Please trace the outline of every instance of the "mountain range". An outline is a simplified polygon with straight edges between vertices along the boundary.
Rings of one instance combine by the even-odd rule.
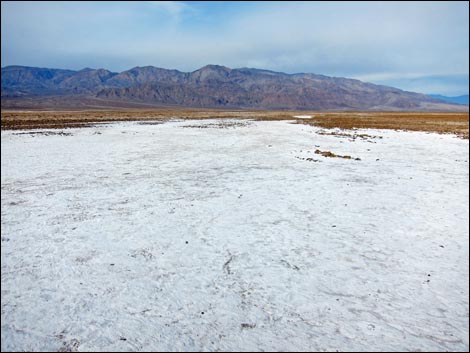
[[[429,96],[430,96],[437,99],[452,103],[464,105],[469,105],[469,95],[454,96],[448,97],[450,96],[446,96],[434,94],[430,94]]]
[[[140,104],[200,108],[290,110],[377,110],[400,111],[468,111],[467,107],[422,94],[404,91],[396,88],[368,83],[353,79],[307,73],[289,74],[267,70],[247,68],[233,69],[217,65],[208,65],[192,72],[184,72],[148,66],[134,68],[118,73],[103,69],[93,69],[87,68],[79,71],[18,66],[8,66],[1,69],[1,85],[2,109],[7,109],[11,106],[21,107],[23,102],[52,102],[65,104],[71,100],[113,102],[122,106]]]

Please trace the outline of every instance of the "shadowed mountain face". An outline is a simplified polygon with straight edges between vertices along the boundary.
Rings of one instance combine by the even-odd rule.
[[[190,73],[147,66],[134,68],[120,73],[115,73],[102,69],[85,69],[78,71],[12,66],[2,68],[1,84],[3,108],[3,98],[11,98],[18,99],[35,96],[61,96],[82,95],[99,99],[126,102],[135,102],[205,108],[250,109],[335,110],[463,110],[462,106],[455,105],[421,94],[403,91],[395,88],[365,83],[357,80],[312,74],[288,74],[264,70],[243,68],[235,69],[214,65],[209,65]]]

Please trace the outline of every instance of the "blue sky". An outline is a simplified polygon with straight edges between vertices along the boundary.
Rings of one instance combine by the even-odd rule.
[[[74,69],[89,67],[121,71],[137,66],[150,65],[187,71],[192,71],[207,64],[218,64],[230,67],[255,67],[290,73],[308,72],[353,78],[419,92],[452,95],[468,94],[469,76],[469,2],[177,2],[144,1],[140,2],[18,2],[1,1],[1,66],[20,65]]]

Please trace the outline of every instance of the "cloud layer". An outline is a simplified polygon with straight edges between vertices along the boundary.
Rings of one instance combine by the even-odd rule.
[[[86,67],[103,67],[116,71],[147,65],[191,71],[209,63],[235,67],[255,67],[287,72],[311,72],[337,76],[351,77],[421,92],[454,95],[468,93],[469,39],[469,2],[343,2],[339,3],[327,2],[240,2],[162,2],[156,1],[134,2],[9,2],[2,2],[2,65],[22,65],[79,69]]]

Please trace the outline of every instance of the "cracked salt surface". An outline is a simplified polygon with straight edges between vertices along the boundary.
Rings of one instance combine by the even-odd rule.
[[[199,129],[181,128],[195,121],[179,121],[153,125],[119,123],[83,129],[66,129],[74,135],[18,135],[10,131],[1,131],[1,300],[2,304],[1,351],[22,350],[116,351],[129,350],[190,351],[241,350],[245,351],[376,350],[469,350],[469,233],[469,142],[450,136],[412,132],[365,130],[368,134],[384,136],[375,143],[316,134],[317,128],[283,121],[261,122],[229,129]],[[361,161],[314,156],[315,147],[341,155],[359,156]],[[317,163],[299,159],[317,157]],[[210,125],[214,120],[196,122]]]

